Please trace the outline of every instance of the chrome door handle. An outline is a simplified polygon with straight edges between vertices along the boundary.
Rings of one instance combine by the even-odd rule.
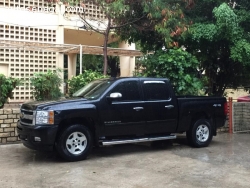
[[[174,108],[174,106],[172,105],[168,105],[164,107],[168,109]]]
[[[134,107],[133,109],[137,111],[145,109],[142,107]]]

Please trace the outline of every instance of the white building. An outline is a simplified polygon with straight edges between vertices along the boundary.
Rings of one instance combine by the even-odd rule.
[[[52,6],[43,0],[0,0],[0,73],[8,76],[20,78],[28,82],[23,86],[20,86],[14,90],[14,97],[10,102],[24,102],[32,99],[31,93],[32,89],[29,82],[30,77],[32,77],[34,72],[43,72],[49,69],[53,70],[57,68],[64,68],[64,53],[68,54],[68,72],[69,78],[75,75],[76,59],[77,53],[82,53],[102,54],[103,36],[97,33],[83,29],[83,23],[79,17],[78,12],[82,11],[81,7],[67,7],[59,4]],[[120,54],[120,60],[121,76],[132,76],[135,60],[134,56],[141,54],[137,51],[134,51],[135,45],[130,46],[125,43],[121,43],[119,47],[130,50],[112,49],[109,50],[109,54]],[[85,17],[90,18],[105,19],[105,15],[103,15],[98,7],[91,3],[85,5]],[[114,42],[111,37],[109,42]]]

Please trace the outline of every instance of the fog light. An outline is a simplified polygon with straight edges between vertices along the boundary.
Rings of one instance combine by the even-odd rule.
[[[40,142],[41,140],[41,138],[39,137],[34,137],[34,139],[36,142]]]

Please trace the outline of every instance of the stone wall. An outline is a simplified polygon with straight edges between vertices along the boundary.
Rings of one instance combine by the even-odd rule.
[[[234,102],[236,103],[233,103],[233,109],[232,114],[233,114],[232,118],[233,122],[233,132],[250,132],[250,105],[249,101],[248,103],[239,102],[241,103]]]
[[[19,141],[17,134],[16,127],[17,124],[16,123],[18,120],[20,111],[17,107],[16,109],[0,109],[0,143],[4,144],[5,143],[11,143]]]

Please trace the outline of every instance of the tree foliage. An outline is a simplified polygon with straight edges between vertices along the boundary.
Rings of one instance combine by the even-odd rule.
[[[38,101],[51,100],[55,100],[59,99],[62,95],[62,94],[60,91],[60,87],[62,83],[62,80],[60,74],[61,71],[59,70],[54,71],[48,70],[48,72],[42,72],[34,73],[34,76],[29,80],[31,80],[31,84],[33,87],[33,94],[34,98]]]
[[[12,92],[16,87],[17,86],[20,84],[20,80],[16,78],[6,77],[5,75],[1,74],[0,75],[0,108],[3,108],[5,103],[7,102],[8,98],[12,97]]]
[[[185,0],[181,1],[175,0],[159,0],[149,1],[134,1],[134,3],[130,4],[130,11],[126,11],[124,15],[115,20],[117,22],[121,24],[129,18],[138,17],[142,18],[136,22],[134,22],[123,28],[117,28],[116,32],[121,38],[130,42],[135,42],[139,43],[143,51],[154,50],[160,49],[164,46],[168,48],[178,46],[176,39],[180,38],[182,33],[186,31],[188,23],[185,18],[183,11],[185,9],[190,9],[194,4],[194,0]]]
[[[141,67],[142,71],[142,76],[151,77],[162,77],[169,78],[173,85],[177,94],[182,95],[197,95],[201,93],[203,88],[203,82],[201,78],[197,69],[199,65],[199,63],[196,58],[189,53],[180,49],[170,49],[165,51],[161,50],[157,51],[154,55],[148,55],[142,63]]]
[[[250,57],[249,22],[249,15],[247,12],[249,9],[249,2],[245,1],[232,2],[208,0],[202,0],[197,3],[195,8],[186,12],[188,19],[192,19],[194,24],[190,26],[188,31],[182,37],[179,42],[186,47],[187,51],[196,56],[201,63],[200,67],[206,74],[209,80],[209,94],[212,95],[222,96],[227,87],[231,87],[236,88],[244,84],[244,81],[249,74],[250,62]]]

